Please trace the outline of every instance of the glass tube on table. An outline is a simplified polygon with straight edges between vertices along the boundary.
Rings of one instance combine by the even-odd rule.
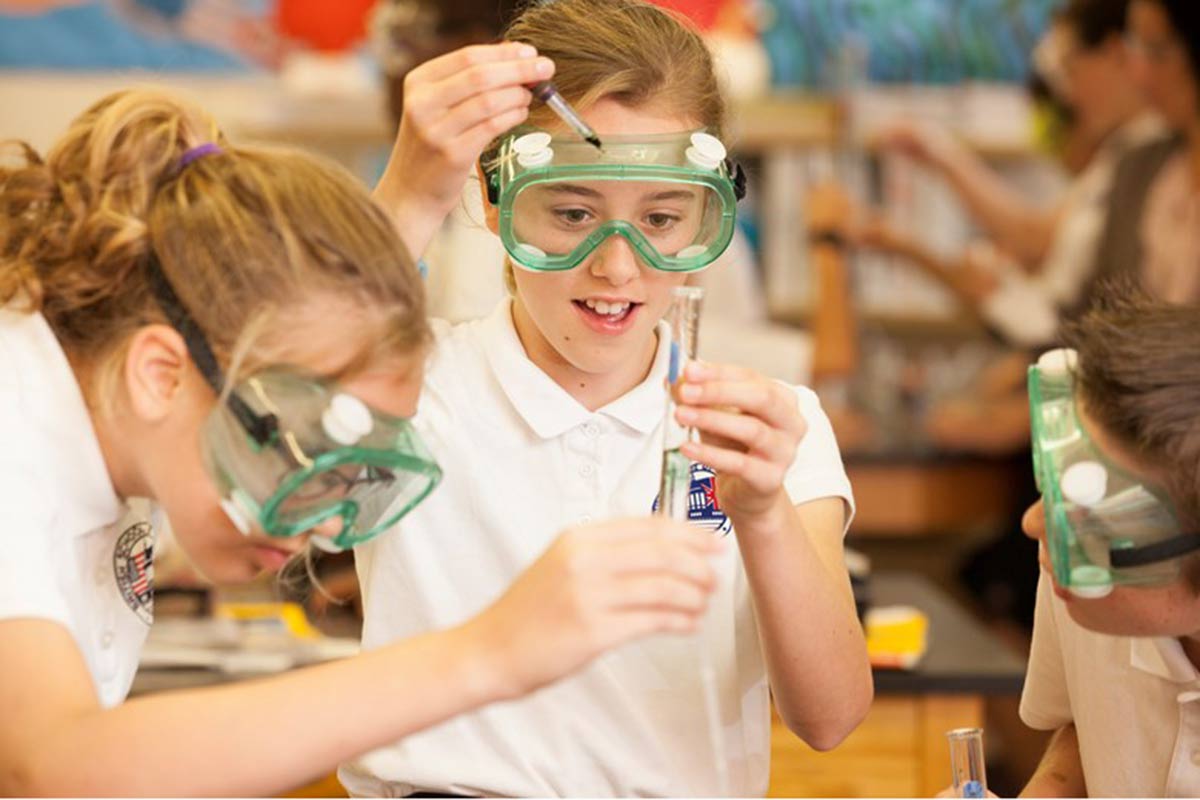
[[[965,798],[982,798],[987,796],[987,788],[982,737],[983,733],[981,728],[959,728],[947,732],[950,750],[952,781],[955,796]]]

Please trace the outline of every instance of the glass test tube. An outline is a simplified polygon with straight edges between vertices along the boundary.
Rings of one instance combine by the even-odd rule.
[[[946,733],[949,742],[953,789],[956,797],[966,798],[982,798],[987,796],[987,788],[982,737],[984,732],[979,728],[959,728]]]
[[[691,460],[678,449],[687,441],[697,438],[695,429],[680,425],[675,418],[676,402],[668,390],[658,513],[682,521],[688,520],[690,510]],[[697,287],[678,287],[673,292],[672,301],[666,316],[671,332],[668,382],[672,388],[679,379],[687,363],[696,357],[700,314],[704,291]],[[712,635],[709,612],[704,618],[698,640],[698,662],[709,735],[719,794],[727,797],[731,791],[726,760],[715,667],[713,660]]]
[[[678,450],[685,442],[695,438],[695,431],[679,424],[675,418],[676,405],[672,394],[668,391],[666,420],[664,426],[663,460],[661,477],[659,513],[685,522],[689,517],[690,460]],[[675,289],[666,316],[671,332],[668,382],[672,388],[680,378],[687,363],[696,357],[700,313],[703,299],[703,290],[697,287],[680,287]]]

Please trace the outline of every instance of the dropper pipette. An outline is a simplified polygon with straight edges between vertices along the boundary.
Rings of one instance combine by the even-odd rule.
[[[555,86],[549,81],[543,81],[531,88],[532,95],[553,110],[572,130],[598,150],[602,150],[602,142],[594,131],[582,119],[574,109],[558,92]]]

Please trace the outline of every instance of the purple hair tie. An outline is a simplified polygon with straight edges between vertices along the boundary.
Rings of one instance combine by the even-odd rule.
[[[176,175],[193,162],[200,158],[208,155],[219,154],[223,152],[221,148],[215,143],[210,142],[199,145],[189,149],[180,157],[176,170]]]

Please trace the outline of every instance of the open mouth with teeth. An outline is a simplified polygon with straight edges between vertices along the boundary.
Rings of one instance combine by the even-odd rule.
[[[573,301],[575,306],[592,326],[608,331],[621,330],[630,319],[643,304],[629,301],[610,301],[591,298]]]

